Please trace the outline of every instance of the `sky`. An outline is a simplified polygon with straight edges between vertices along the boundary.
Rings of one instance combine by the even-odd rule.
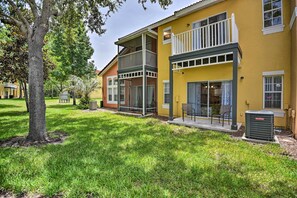
[[[176,11],[193,3],[199,0],[173,0],[173,4],[171,5],[165,10],[160,7],[159,4],[146,3],[147,10],[144,10],[141,4],[138,4],[138,0],[128,0],[119,8],[118,12],[114,13],[107,19],[106,24],[104,28],[107,29],[106,33],[100,36],[94,33],[89,34],[94,52],[92,58],[95,62],[95,66],[100,70],[106,66],[109,62],[117,53],[117,47],[114,43],[119,38],[131,33],[148,25],[171,15]]]

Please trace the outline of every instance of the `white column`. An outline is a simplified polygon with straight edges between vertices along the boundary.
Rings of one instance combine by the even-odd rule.
[[[143,115],[146,115],[146,70],[145,66],[146,64],[146,34],[142,34],[142,58],[143,74],[143,100],[142,104],[143,108]]]
[[[231,21],[232,35],[232,43],[237,43],[238,41],[238,31],[235,19],[235,15],[233,12],[231,16]]]

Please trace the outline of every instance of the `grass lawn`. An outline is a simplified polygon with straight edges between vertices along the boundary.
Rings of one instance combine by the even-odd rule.
[[[57,99],[53,100],[47,99],[47,131],[53,131],[58,130],[67,132],[69,136],[63,144],[24,148],[0,148],[0,190],[11,191],[17,195],[24,192],[30,195],[39,194],[47,196],[62,195],[66,197],[165,197],[272,197],[297,197],[297,162],[281,154],[285,152],[277,145],[254,145],[241,141],[233,139],[227,135],[210,131],[202,131],[164,124],[154,119],[141,119],[100,112],[83,112],[68,104],[58,104]],[[25,135],[28,130],[28,115],[25,111],[24,100],[0,100],[0,141],[15,136]]]

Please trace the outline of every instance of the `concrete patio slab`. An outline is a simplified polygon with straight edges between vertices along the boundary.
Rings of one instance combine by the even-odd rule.
[[[196,121],[189,119],[191,118],[186,117],[184,121],[183,120],[182,118],[175,118],[174,120],[170,121],[168,121],[168,123],[183,126],[194,127],[202,129],[217,131],[225,132],[230,133],[236,132],[239,130],[231,130],[231,124],[230,122],[230,126],[226,120],[224,126],[222,126],[222,123],[219,123],[218,120],[214,119],[212,125],[210,118],[196,118]],[[238,129],[240,128],[242,124],[241,123],[237,123],[238,125]]]

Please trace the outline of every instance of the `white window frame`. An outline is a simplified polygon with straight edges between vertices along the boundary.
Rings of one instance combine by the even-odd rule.
[[[115,80],[117,80],[117,76],[115,75],[113,76],[108,76],[107,79],[107,103],[110,104],[117,104],[117,99],[116,101],[114,97],[115,93],[115,89],[117,93],[117,85],[114,84]],[[110,87],[112,91],[112,100],[109,100],[109,91]],[[109,85],[109,80],[112,80],[112,85]]]
[[[264,72],[262,73],[263,79],[263,109],[273,111],[276,117],[284,117],[285,113],[283,109],[284,102],[283,98],[284,94],[284,71],[282,70],[278,71],[276,71]],[[281,108],[265,108],[265,78],[268,77],[277,77],[275,76],[280,76],[282,81],[281,100]]]
[[[170,87],[169,80],[163,80],[163,101],[162,108],[167,109],[169,109],[169,103],[165,103],[165,94],[170,94]],[[169,88],[169,93],[165,93],[165,84],[168,84]]]
[[[283,0],[281,0],[281,19],[282,23],[280,24],[268,27],[265,27],[264,12],[264,0],[260,0],[262,1],[262,23],[263,27],[262,31],[264,35],[266,35],[280,32],[284,31],[284,24],[283,20],[284,16],[283,9]]]
[[[162,34],[163,32],[162,36],[163,44],[166,44],[171,43],[172,37],[172,30],[171,26],[164,28]],[[170,39],[164,40],[164,32],[167,31],[170,30],[171,31],[171,35]]]

